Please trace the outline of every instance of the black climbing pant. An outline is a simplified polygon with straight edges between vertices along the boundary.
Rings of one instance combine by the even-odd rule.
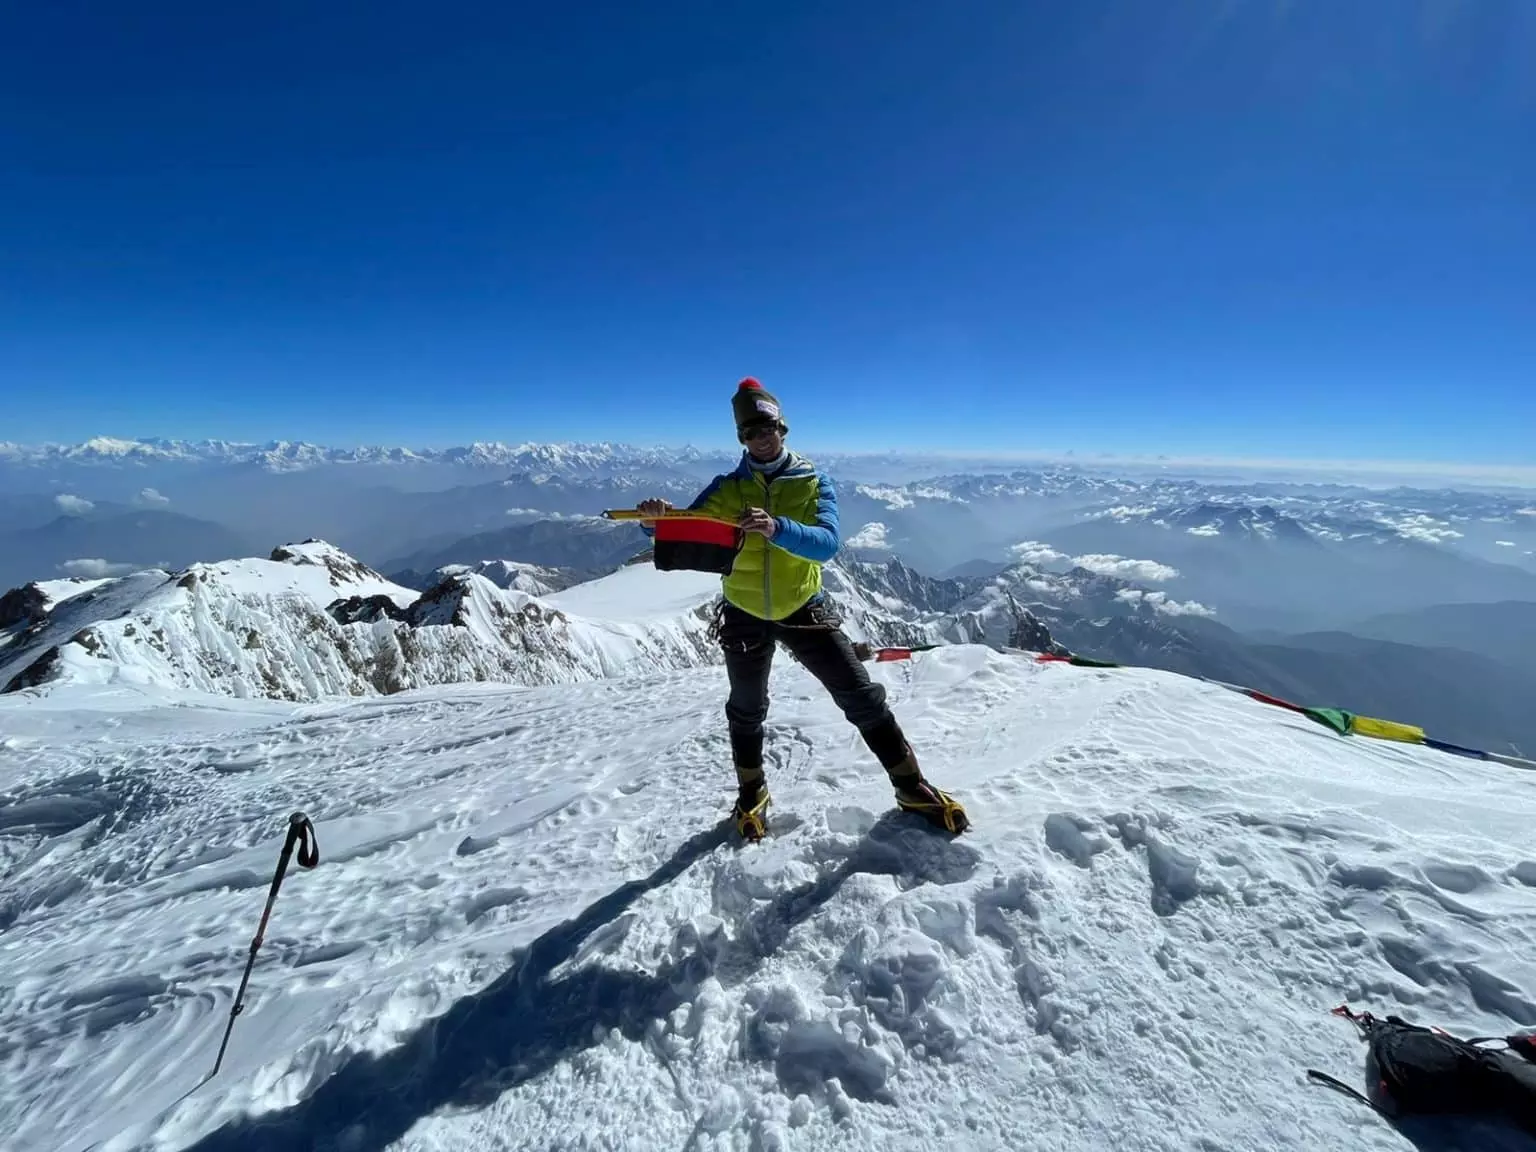
[[[762,780],[763,725],[769,710],[769,678],[776,644],[781,641],[793,657],[819,681],[888,772],[904,762],[911,751],[888,705],[884,686],[872,680],[856,654],[832,603],[817,597],[781,621],[765,621],[727,603],[722,608],[719,631],[730,687],[726,710],[734,763],[742,786]]]

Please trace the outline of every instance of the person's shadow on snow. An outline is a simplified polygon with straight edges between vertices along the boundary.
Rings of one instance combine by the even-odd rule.
[[[976,850],[906,814],[891,811],[874,823],[853,848],[812,881],[782,893],[750,915],[732,940],[720,933],[694,940],[686,953],[651,972],[620,971],[590,966],[555,975],[593,933],[613,922],[645,894],[673,881],[700,859],[732,842],[729,820],[693,836],[648,877],[626,883],[531,943],[510,970],[480,992],[461,998],[442,1016],[426,1022],[398,1047],[381,1056],[356,1053],[304,1100],[278,1112],[231,1121],[191,1146],[186,1152],[294,1152],[372,1152],[400,1139],[416,1121],[443,1110],[483,1108],[504,1093],[597,1043],[615,1029],[632,1042],[644,1042],[650,1024],[693,998],[703,980],[713,975],[727,986],[741,982],[785,943],[794,928],[833,898],[849,877],[859,872],[894,876],[901,885],[960,882],[972,874],[981,857]]]
[[[1477,1117],[1438,1117],[1403,1117],[1390,1121],[1393,1127],[1420,1152],[1536,1152],[1536,1138],[1521,1129],[1502,1121]]]
[[[1419,1152],[1536,1152],[1536,1137],[1503,1116],[1485,1113],[1461,1114],[1393,1114],[1370,1103],[1359,1090],[1342,1081],[1319,1077],[1327,1086],[1356,1097],[1363,1107],[1376,1113],[1374,1119],[1393,1129]],[[1363,1069],[1367,1083],[1380,1076],[1368,1056]],[[1366,1123],[1372,1123],[1368,1112]]]

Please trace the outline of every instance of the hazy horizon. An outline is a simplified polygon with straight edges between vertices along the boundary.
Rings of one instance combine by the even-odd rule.
[[[1496,461],[1421,460],[1382,458],[1195,456],[1168,454],[1128,454],[1037,448],[992,451],[938,445],[922,449],[849,448],[812,440],[802,444],[792,431],[789,445],[808,455],[832,455],[847,459],[887,460],[918,466],[926,464],[974,467],[1054,467],[1144,475],[1186,476],[1211,481],[1227,475],[1236,483],[1323,483],[1375,488],[1407,487],[1536,490],[1536,465]],[[231,449],[261,451],[280,446],[302,446],[341,453],[401,449],[415,453],[439,453],[476,446],[512,450],[540,447],[609,448],[617,451],[696,452],[733,457],[741,448],[727,437],[664,440],[598,436],[576,439],[542,439],[492,436],[457,442],[436,438],[413,438],[406,432],[397,437],[339,442],[287,437],[261,439],[230,436],[187,438],[167,436],[132,437],[101,435],[75,440],[0,441],[0,464],[17,455],[100,445],[104,455],[113,445],[180,445],[190,448],[224,446]]]

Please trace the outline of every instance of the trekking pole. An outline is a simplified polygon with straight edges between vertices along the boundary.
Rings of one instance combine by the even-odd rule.
[[[216,1075],[222,1063],[235,1020],[242,1010],[244,996],[258,950],[263,942],[266,926],[296,845],[298,849],[297,861],[301,868],[312,869],[319,863],[318,845],[313,826],[309,818],[301,811],[290,814],[287,832],[258,929],[250,944],[249,955],[214,1068],[204,1082]]]

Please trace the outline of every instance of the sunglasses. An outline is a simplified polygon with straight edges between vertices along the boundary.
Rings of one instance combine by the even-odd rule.
[[[776,424],[755,424],[739,430],[739,439],[744,443],[767,438],[781,433],[781,427]]]

